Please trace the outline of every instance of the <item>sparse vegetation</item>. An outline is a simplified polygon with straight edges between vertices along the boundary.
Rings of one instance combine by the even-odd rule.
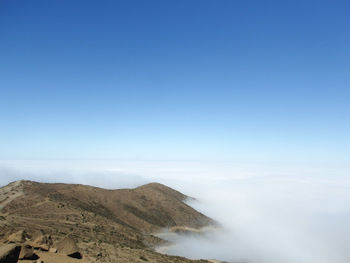
[[[6,233],[12,232],[16,229],[26,229],[30,235],[37,230],[43,230],[56,240],[60,240],[69,235],[77,241],[82,250],[83,259],[96,260],[97,253],[101,252],[103,256],[98,258],[98,262],[134,262],[147,261],[152,263],[159,262],[194,262],[187,259],[159,254],[148,248],[161,244],[165,241],[151,235],[153,231],[165,226],[186,225],[193,227],[199,227],[212,222],[210,219],[199,213],[181,201],[182,194],[174,190],[158,184],[147,185],[131,190],[106,190],[87,186],[58,184],[46,184],[23,181],[25,198],[19,197],[6,206],[6,212],[11,213],[11,218],[0,217],[4,224],[0,227],[2,239],[6,237]]]

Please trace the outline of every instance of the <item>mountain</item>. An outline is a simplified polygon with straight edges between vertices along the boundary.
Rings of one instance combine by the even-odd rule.
[[[110,190],[84,185],[54,183],[56,184],[41,183],[30,181],[16,181],[0,189],[0,242],[5,243],[13,243],[22,247],[21,254],[25,247],[36,256],[31,258],[39,257],[46,262],[145,262],[196,262],[185,258],[160,254],[155,252],[153,248],[168,242],[157,237],[153,234],[165,228],[174,229],[184,228],[189,229],[197,229],[214,224],[212,220],[194,209],[185,203],[187,196],[162,184],[154,183],[141,186],[134,189],[126,189]],[[65,260],[59,257],[68,256]],[[209,262],[202,260],[197,262]]]

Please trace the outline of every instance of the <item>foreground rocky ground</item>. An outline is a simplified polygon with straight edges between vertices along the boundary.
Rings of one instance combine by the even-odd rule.
[[[0,262],[43,262],[47,263],[70,262],[200,262],[210,262],[205,260],[190,260],[182,257],[170,256],[157,253],[154,248],[167,242],[151,234],[164,228],[175,229],[191,229],[195,230],[215,223],[211,219],[193,209],[184,202],[187,197],[179,192],[163,185],[154,183],[131,189],[108,190],[84,185],[54,184],[48,184],[29,181],[17,181],[0,189],[0,242],[4,245],[0,246]]]

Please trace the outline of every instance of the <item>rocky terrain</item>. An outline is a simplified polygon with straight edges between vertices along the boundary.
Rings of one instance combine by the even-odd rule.
[[[127,189],[109,190],[83,185],[38,183],[30,181],[16,181],[0,189],[0,242],[4,245],[0,246],[0,262],[43,262],[47,263],[70,262],[171,262],[210,262],[205,260],[191,260],[181,257],[165,255],[155,252],[154,248],[167,242],[152,234],[165,228],[175,232],[198,231],[203,227],[214,224],[212,220],[189,206],[184,202],[187,197],[181,193],[163,185],[155,183],[148,184],[134,189]]]

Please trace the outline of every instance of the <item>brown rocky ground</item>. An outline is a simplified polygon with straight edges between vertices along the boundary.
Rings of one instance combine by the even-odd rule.
[[[184,202],[187,197],[179,192],[163,185],[155,183],[149,184],[133,189],[108,190],[84,185],[58,184],[50,184],[27,181],[17,181],[0,189],[0,242],[5,243],[11,242],[22,245],[22,252],[25,245],[32,248],[39,261],[50,262],[82,262],[209,262],[204,260],[195,261],[180,257],[170,256],[157,253],[152,249],[156,246],[167,242],[151,234],[163,228],[194,230],[214,223],[211,219],[193,209]],[[69,254],[73,255],[76,249],[81,254],[82,259],[68,257]],[[23,259],[18,262],[33,262],[34,257],[29,259]]]

